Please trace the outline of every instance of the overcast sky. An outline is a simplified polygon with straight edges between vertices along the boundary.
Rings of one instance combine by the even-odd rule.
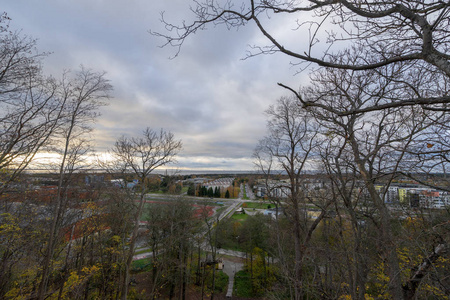
[[[263,112],[281,96],[287,95],[286,91],[276,85],[279,81],[296,88],[305,83],[306,74],[294,75],[298,71],[290,66],[289,59],[280,55],[259,56],[243,60],[249,45],[264,44],[265,40],[252,24],[244,28],[228,31],[222,27],[211,27],[192,36],[186,41],[178,57],[170,59],[177,50],[169,47],[159,48],[165,41],[149,34],[149,30],[165,33],[164,27],[159,20],[163,10],[168,20],[178,23],[192,19],[188,0],[102,0],[75,0],[71,1],[47,0],[1,0],[0,9],[6,12],[11,19],[10,27],[38,39],[38,50],[52,53],[44,62],[45,72],[59,77],[64,69],[76,69],[81,65],[97,71],[105,71],[114,88],[109,106],[102,108],[102,115],[95,126],[94,139],[98,150],[102,151],[111,147],[120,135],[137,136],[147,127],[171,131],[183,144],[183,149],[178,158],[177,167],[181,169],[214,170],[253,170],[253,165],[251,156],[258,140],[264,136],[266,119]],[[291,30],[283,20],[272,20],[273,30],[282,32]]]

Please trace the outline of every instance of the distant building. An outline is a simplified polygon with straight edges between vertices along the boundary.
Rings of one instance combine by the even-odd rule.
[[[265,180],[262,180],[254,186],[256,196],[261,197],[286,198],[291,195],[291,190],[290,183],[286,180],[270,180],[266,182]],[[319,179],[308,178],[301,181],[300,185],[304,192],[306,193],[310,191],[324,188],[326,184],[325,180]]]
[[[382,185],[377,185],[375,187],[386,204],[387,203],[392,204],[401,202],[400,201],[399,194],[399,187],[394,185],[389,186],[386,191],[386,187]]]
[[[135,186],[140,182],[136,179],[131,182],[126,182],[125,180],[121,179],[113,179],[109,181],[111,182],[111,184],[116,187],[121,188],[127,187],[125,188],[130,189],[131,189],[135,187]]]
[[[450,197],[449,193],[445,191],[431,190],[427,190],[425,191],[421,191],[419,194],[419,199],[420,207],[427,208],[443,209],[450,205]]]
[[[276,208],[271,208],[264,210],[263,215],[269,216],[270,217],[274,219],[276,219],[278,215],[279,216],[283,214],[284,209],[280,207]]]
[[[88,186],[96,185],[105,183],[104,182],[104,175],[98,175],[90,174],[85,176],[85,184]]]
[[[207,182],[207,183],[203,185],[208,189],[211,187],[214,191],[216,189],[214,188],[218,188],[222,191],[225,190],[229,187],[233,185],[234,178],[229,178],[229,177],[227,178],[219,178],[212,181]]]
[[[450,194],[449,192],[420,185],[415,184],[413,185],[390,185],[386,191],[385,186],[381,185],[376,186],[377,190],[384,199],[385,203],[392,204],[400,203],[415,208],[421,207],[424,208],[443,209],[448,206],[450,206]]]

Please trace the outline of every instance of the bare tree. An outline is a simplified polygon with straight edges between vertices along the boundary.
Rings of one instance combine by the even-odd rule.
[[[293,237],[295,253],[293,277],[289,278],[295,291],[294,299],[301,299],[305,293],[303,275],[304,261],[313,233],[325,215],[333,199],[320,199],[312,193],[306,177],[306,172],[314,167],[314,160],[318,154],[319,136],[318,128],[312,118],[301,109],[294,97],[280,99],[275,106],[271,106],[266,112],[269,119],[267,127],[269,132],[266,138],[260,141],[254,155],[257,168],[266,174],[268,179],[266,186],[269,198],[276,202],[277,206],[281,208],[286,216],[292,223]],[[312,205],[320,209],[320,215],[313,221],[307,216],[308,205]],[[280,174],[280,172],[287,174],[287,183],[280,181],[270,181],[270,176]]]
[[[37,299],[45,299],[47,292],[51,267],[51,261],[53,257],[60,229],[63,221],[67,206],[67,192],[70,182],[70,177],[76,169],[79,162],[86,153],[85,142],[82,138],[83,134],[87,133],[90,129],[90,125],[98,115],[98,108],[105,103],[101,101],[109,97],[108,93],[112,87],[106,79],[104,73],[97,73],[82,67],[72,78],[67,72],[63,77],[58,87],[58,91],[55,95],[63,108],[60,120],[57,128],[59,136],[55,137],[55,148],[60,155],[60,159],[58,170],[58,186],[57,193],[52,203],[52,213],[49,237],[43,259],[42,266],[42,275],[37,294]]]
[[[2,185],[0,187],[0,195],[7,187],[9,182],[14,180],[33,160],[36,154],[47,145],[58,126],[63,113],[62,103],[58,101],[56,95],[58,87],[56,80],[50,77],[46,77],[42,74],[41,61],[47,54],[36,51],[36,41],[18,32],[12,32],[5,26],[0,28],[0,165]],[[7,16],[3,14],[0,24],[7,24]]]
[[[216,212],[213,216],[209,215],[208,201],[203,201],[201,208],[201,217],[203,226],[202,227],[202,231],[199,236],[204,235],[205,240],[203,243],[203,249],[208,252],[206,260],[210,259],[208,257],[210,253],[211,261],[208,262],[213,264],[212,273],[212,282],[210,299],[213,300],[215,295],[216,275],[216,269],[215,265],[217,262],[217,257],[218,231],[216,229],[220,224],[222,218],[221,213]],[[204,291],[204,273],[202,279],[202,298]],[[207,262],[208,261],[204,261],[205,265],[203,267],[203,272],[205,271]],[[199,251],[201,242],[199,240]]]
[[[139,181],[138,204],[134,217],[134,227],[131,235],[129,252],[127,257],[125,275],[122,285],[122,299],[126,299],[128,294],[129,276],[137,237],[139,228],[139,223],[142,213],[145,201],[145,196],[147,192],[147,184],[149,175],[157,168],[166,165],[175,161],[175,157],[181,149],[182,145],[181,141],[175,139],[173,134],[162,129],[158,132],[148,128],[143,133],[143,137],[133,138],[122,137],[117,140],[115,146],[112,151],[115,161],[122,165],[122,170],[137,177]]]
[[[388,285],[390,295],[397,299],[414,297],[420,278],[409,278],[406,283],[402,282],[399,259],[397,251],[400,241],[395,235],[392,225],[393,219],[385,200],[387,189],[399,173],[412,171],[411,164],[415,165],[422,159],[416,150],[423,149],[427,139],[447,140],[447,136],[432,135],[445,129],[448,115],[440,109],[433,110],[429,107],[413,106],[402,106],[366,111],[362,108],[400,101],[415,93],[441,93],[440,86],[443,81],[433,82],[410,74],[409,63],[396,68],[388,67],[360,72],[325,68],[312,76],[313,84],[302,93],[309,103],[313,103],[308,108],[323,129],[328,141],[324,156],[338,192],[345,208],[350,216],[355,237],[360,236],[360,229],[357,223],[361,216],[369,218],[378,232],[380,250],[385,260],[390,281]],[[365,265],[361,259],[361,275],[355,285],[360,286],[351,293],[356,296],[358,290],[364,289]],[[359,190],[360,194],[370,200],[362,208],[355,206],[357,199],[353,193]],[[444,253],[447,242],[440,240],[437,245],[432,245],[434,256]],[[375,186],[382,181],[385,187],[384,192],[379,192]],[[356,176],[363,185],[356,185],[351,176]],[[361,252],[360,241],[355,243],[355,251]],[[351,114],[341,113],[351,109]],[[414,286],[408,283],[412,280],[416,282]],[[439,158],[430,159],[437,163]],[[422,277],[427,273],[423,268]],[[437,247],[442,250],[436,252]]]
[[[147,212],[148,227],[149,231],[148,235],[152,248],[153,253],[151,298],[156,300],[162,291],[168,288],[169,292],[169,298],[176,297],[176,288],[178,288],[178,299],[185,299],[189,275],[189,271],[190,263],[188,258],[192,252],[194,239],[200,229],[199,222],[194,216],[193,206],[184,199],[180,198],[172,199],[167,198],[167,203],[152,203],[146,208]]]
[[[282,53],[293,59],[292,64],[310,63],[325,67],[352,70],[362,70],[377,69],[385,66],[406,63],[418,64],[418,71],[431,75],[439,72],[444,76],[450,77],[449,32],[449,22],[450,2],[435,0],[425,1],[387,1],[383,0],[371,1],[325,0],[321,1],[259,0],[224,1],[206,0],[193,2],[192,10],[195,21],[185,22],[179,25],[168,22],[162,13],[162,20],[169,33],[152,33],[167,40],[165,44],[178,48],[177,55],[186,38],[209,26],[223,25],[229,28],[237,28],[253,23],[267,40],[268,45],[255,45],[251,47],[248,57],[264,54]],[[412,95],[409,99],[394,103],[395,106],[404,105],[448,103],[450,98],[445,94],[436,97]],[[284,17],[287,20],[292,20],[292,27],[284,25],[291,33],[287,35],[272,25]],[[340,57],[347,57],[356,51],[362,54],[351,60],[340,61]],[[370,109],[383,109],[377,106]]]
[[[0,17],[0,168],[0,195],[8,188],[8,184],[15,180],[26,168],[37,161],[36,154],[40,152],[56,152],[62,155],[59,167],[59,179],[58,190],[50,206],[51,214],[48,236],[44,233],[41,239],[47,239],[47,243],[43,245],[43,258],[39,257],[42,273],[38,274],[39,285],[32,296],[42,299],[46,297],[55,249],[60,239],[60,230],[66,217],[67,197],[67,188],[70,176],[74,171],[82,156],[86,154],[86,141],[81,137],[89,128],[89,123],[97,117],[97,108],[102,104],[100,100],[108,97],[108,92],[111,88],[103,73],[96,73],[83,68],[73,76],[67,71],[60,80],[43,75],[41,62],[48,54],[39,52],[36,48],[36,41],[20,32],[9,31],[9,18],[4,13]],[[10,251],[6,248],[5,259]],[[43,216],[35,216],[37,221]]]

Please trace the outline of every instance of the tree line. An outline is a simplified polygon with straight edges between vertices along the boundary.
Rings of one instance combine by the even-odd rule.
[[[213,187],[207,187],[203,185],[195,185],[191,184],[188,188],[187,195],[192,196],[204,197],[217,198],[233,198],[238,196],[240,190],[238,187],[232,186],[228,187],[225,189],[222,188],[217,186]]]

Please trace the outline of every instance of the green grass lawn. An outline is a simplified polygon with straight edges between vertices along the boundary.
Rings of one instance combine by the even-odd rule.
[[[151,252],[153,250],[149,249],[145,249],[143,250],[135,251],[134,253],[135,255],[145,253]]]
[[[273,208],[275,207],[274,204],[273,204],[269,202],[264,202],[260,201],[262,202],[245,202],[245,203],[247,206],[247,208],[263,209],[267,209],[268,207],[269,204],[271,208]]]
[[[220,271],[216,273],[216,277],[215,290],[220,293],[221,292],[225,292],[227,288],[229,279],[227,274],[226,274],[222,271]]]
[[[251,281],[250,274],[242,270],[238,272],[237,272],[235,276],[235,279],[234,296],[248,298],[253,296],[252,290],[251,287]]]
[[[151,258],[146,258],[138,260],[132,262],[132,268],[131,268],[133,272],[137,272],[148,271],[151,269]]]
[[[235,220],[240,222],[244,222],[248,217],[248,215],[246,214],[236,214],[236,213],[232,215],[231,218]]]

